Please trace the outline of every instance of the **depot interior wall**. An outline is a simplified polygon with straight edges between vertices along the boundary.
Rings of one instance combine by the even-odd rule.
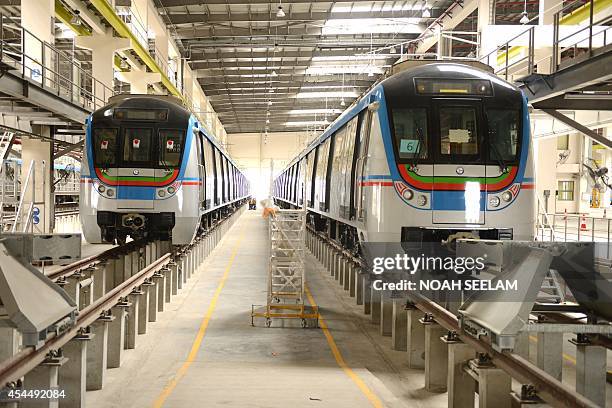
[[[251,193],[259,200],[269,197],[271,178],[276,177],[285,167],[307,144],[309,137],[306,132],[272,132],[266,137],[264,133],[248,133],[228,134],[227,139],[227,147],[230,154],[247,176],[251,184]]]

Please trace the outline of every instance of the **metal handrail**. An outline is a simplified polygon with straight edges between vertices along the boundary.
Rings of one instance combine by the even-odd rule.
[[[43,87],[47,86],[57,92],[60,97],[63,91],[69,96],[70,101],[95,110],[105,105],[109,97],[114,95],[114,91],[109,87],[95,78],[91,73],[81,67],[79,63],[69,54],[40,39],[8,16],[0,14],[0,57],[2,61],[20,70],[23,77],[28,77],[37,82],[41,83]],[[57,67],[63,62],[69,64],[70,77],[61,73]],[[34,40],[34,45],[25,39]],[[8,62],[4,57],[8,57]]]
[[[577,45],[585,41],[589,44],[587,48],[589,57],[593,56],[593,37],[603,33],[603,46],[595,48],[602,48],[607,46],[607,33],[612,27],[609,27],[593,35],[593,27],[598,26],[604,26],[612,21],[612,16],[606,16],[596,22],[593,21],[594,11],[595,4],[593,0],[589,0],[589,17],[588,24],[580,29],[560,39],[560,28],[562,24],[563,13],[577,4],[582,4],[577,2],[570,3],[554,14],[553,32],[552,72],[557,72],[561,67],[561,55],[563,51],[573,48],[578,49]],[[577,35],[582,33],[587,30],[589,31],[588,38],[584,38],[566,47],[562,47],[561,43]],[[564,61],[571,60],[577,58],[575,56]]]
[[[21,195],[14,222],[11,231],[12,233],[16,232],[16,226],[19,221],[25,197],[29,184],[31,177],[34,178],[32,175],[34,172],[35,161],[33,159],[30,164],[26,178],[22,188]]]
[[[497,75],[503,72],[504,79],[508,80],[509,72],[511,68],[527,60],[527,74],[533,74],[535,65],[534,63],[535,39],[535,26],[529,26],[529,28],[497,47],[490,52],[480,57],[478,60],[492,66],[489,62],[491,56],[494,55],[496,59],[500,51],[505,51],[505,62],[503,66],[494,72]],[[528,34],[528,51],[527,55],[517,60],[510,63],[509,52],[512,43],[526,34]],[[497,59],[495,62],[495,67],[497,64]]]

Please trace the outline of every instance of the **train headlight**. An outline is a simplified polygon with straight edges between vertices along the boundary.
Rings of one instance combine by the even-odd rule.
[[[169,186],[167,189],[168,193],[170,194],[174,194],[176,190],[173,186]]]
[[[112,188],[108,188],[106,191],[106,193],[109,197],[113,197],[114,195],[114,190]]]
[[[407,200],[411,200],[412,199],[414,195],[413,191],[409,189],[405,189],[402,193],[403,198]]]
[[[512,193],[508,191],[507,191],[503,193],[501,197],[506,202],[510,202],[512,199]]]
[[[158,196],[161,197],[165,197],[166,193],[166,191],[162,189],[158,190]]]
[[[420,195],[417,202],[419,206],[425,206],[427,203],[427,197],[424,195]]]
[[[98,190],[100,193],[104,193],[105,189],[106,190],[105,186],[101,185],[98,186]]]
[[[496,196],[490,196],[489,199],[489,205],[492,207],[498,207],[500,204],[500,198]]]

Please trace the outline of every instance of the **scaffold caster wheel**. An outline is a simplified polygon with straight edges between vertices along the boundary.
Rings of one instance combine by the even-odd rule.
[[[271,327],[271,320],[270,318],[266,318],[266,327]]]
[[[302,328],[306,328],[308,327],[308,323],[307,323],[306,319],[301,319],[301,326]]]

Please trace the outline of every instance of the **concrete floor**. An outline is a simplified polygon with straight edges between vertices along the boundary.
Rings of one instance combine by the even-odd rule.
[[[255,328],[250,325],[251,305],[265,303],[266,294],[268,239],[267,224],[258,211],[245,213],[210,256],[203,266],[155,323],[149,325],[149,334],[138,337],[136,350],[126,350],[121,368],[108,370],[104,389],[87,393],[87,407],[148,407],[162,404],[166,407],[228,406],[233,407],[372,407],[371,403],[354,382],[336,362],[321,328],[303,329],[299,327],[265,327],[261,320]],[[323,274],[311,269],[309,273],[309,286],[345,361],[366,386],[386,407],[446,407],[446,395],[423,392],[422,373],[405,369],[403,353],[390,351],[389,338],[382,338],[364,316],[352,312],[348,303]],[[184,365],[233,252],[235,257],[202,341],[192,364],[184,371]],[[179,373],[184,374],[172,389],[164,390]],[[310,266],[316,265],[313,257],[309,257]]]
[[[267,223],[258,212],[247,211],[227,234],[217,248],[155,323],[150,324],[148,334],[137,338],[137,350],[125,350],[121,369],[106,370],[106,381],[103,390],[87,393],[87,407],[217,407],[370,407],[374,405],[356,383],[338,364],[321,329],[301,329],[298,324],[266,328],[262,319],[253,328],[250,323],[251,304],[265,304],[267,279],[268,235]],[[313,257],[308,255],[308,285],[344,360],[356,376],[384,407],[447,407],[447,394],[434,394],[424,391],[423,370],[412,370],[407,367],[405,353],[391,350],[391,338],[379,336],[379,329],[346,294]],[[573,388],[574,368],[567,357],[564,366],[564,381]],[[573,356],[571,344],[565,342],[566,355]],[[199,332],[201,343],[194,345]],[[608,384],[608,404],[612,393]],[[202,324],[207,326],[202,336]]]

